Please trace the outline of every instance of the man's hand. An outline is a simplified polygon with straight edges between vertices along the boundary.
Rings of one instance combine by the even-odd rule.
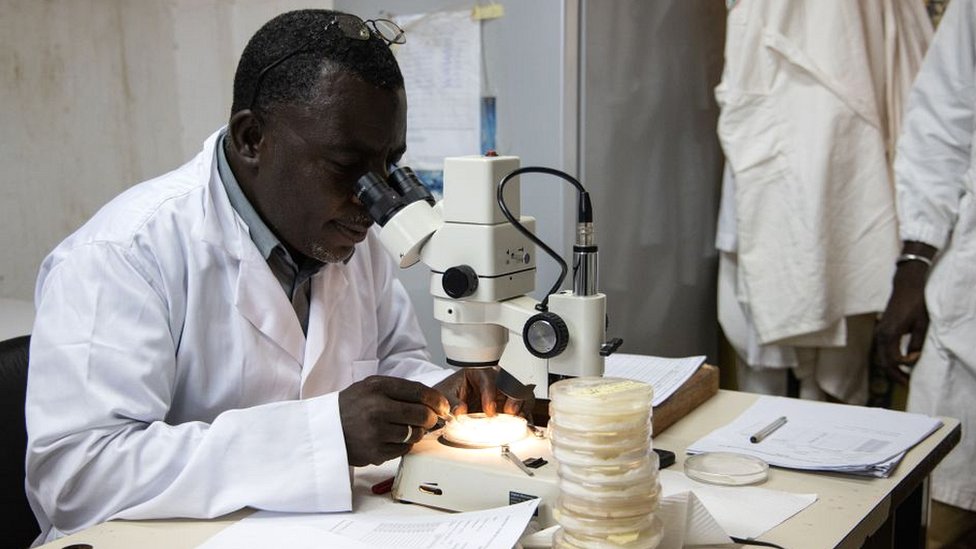
[[[890,378],[907,385],[910,376],[902,370],[901,366],[913,366],[920,356],[929,322],[925,300],[924,288],[929,268],[927,264],[921,261],[906,261],[898,265],[893,282],[893,290],[875,333],[876,360],[884,367]],[[902,354],[901,343],[904,335],[910,335],[906,353]],[[928,249],[924,255],[931,258],[934,254],[934,248],[923,245]],[[906,253],[917,253],[911,250],[906,246]]]
[[[449,402],[437,391],[417,382],[386,376],[371,376],[350,386],[339,393],[338,399],[340,416],[349,464],[354,466],[377,465],[406,453],[436,422],[439,415],[445,415],[449,408]]]
[[[462,368],[435,386],[435,388],[445,395],[452,405],[452,412],[456,415],[480,411],[489,416],[495,416],[499,408],[505,413],[515,415],[522,415],[531,420],[531,412],[535,399],[523,400],[511,399],[496,389],[497,368]]]

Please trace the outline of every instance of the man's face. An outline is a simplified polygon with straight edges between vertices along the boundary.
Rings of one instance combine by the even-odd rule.
[[[258,212],[276,235],[294,252],[326,262],[340,262],[351,256],[355,244],[365,239],[372,221],[365,209],[353,195],[353,183],[370,170],[385,177],[391,164],[397,162],[405,150],[406,116],[406,99],[403,90],[393,91],[375,87],[346,71],[336,71],[320,79],[309,105],[282,105],[266,116],[260,144],[257,172],[248,193]]]

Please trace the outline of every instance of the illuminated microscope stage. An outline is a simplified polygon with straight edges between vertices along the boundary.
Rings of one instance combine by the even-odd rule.
[[[558,492],[556,464],[551,454],[548,438],[537,436],[524,426],[524,419],[521,424],[522,438],[509,443],[510,454],[506,456],[501,445],[480,448],[462,447],[455,441],[464,440],[465,435],[451,434],[452,440],[445,440],[446,428],[429,433],[402,459],[393,487],[393,497],[398,500],[451,511],[473,511],[503,506],[534,498],[542,498],[537,513],[543,528],[555,524],[552,512]],[[531,464],[536,467],[520,467],[514,461],[529,461],[538,458],[542,460]],[[458,422],[465,422],[465,416],[459,416]]]

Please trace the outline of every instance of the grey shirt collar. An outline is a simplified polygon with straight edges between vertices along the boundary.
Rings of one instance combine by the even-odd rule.
[[[218,173],[233,208],[241,217],[248,229],[252,240],[265,260],[268,260],[275,249],[280,248],[293,265],[293,260],[287,250],[260,217],[243,192],[230,167],[225,154],[224,146],[226,131],[219,136],[216,149]]]

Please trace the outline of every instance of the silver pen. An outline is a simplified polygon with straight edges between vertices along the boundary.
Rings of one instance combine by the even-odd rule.
[[[777,419],[750,437],[749,439],[751,443],[758,443],[762,441],[774,432],[787,423],[787,419],[784,415]]]

